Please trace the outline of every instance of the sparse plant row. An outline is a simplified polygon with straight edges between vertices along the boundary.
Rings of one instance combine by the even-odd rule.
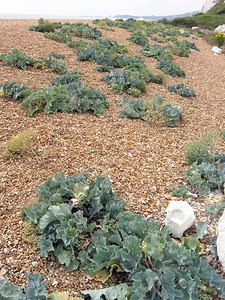
[[[29,29],[31,31],[43,32],[47,38],[60,42],[66,42],[71,41],[73,36],[86,38],[89,39],[97,39],[102,35],[100,31],[95,28],[93,28],[87,24],[82,23],[82,22],[75,23],[71,23],[67,22],[66,23],[56,22],[50,22],[41,18],[38,22],[38,26],[30,26]]]
[[[111,85],[110,81],[112,77],[116,77],[115,81],[124,81],[130,78],[136,77],[136,79],[131,79],[131,83],[127,82],[127,86],[121,87],[121,84],[115,82],[114,91],[118,93],[127,92],[133,96],[138,96],[141,92],[145,91],[145,87],[145,83],[151,82],[158,83],[162,83],[164,80],[161,75],[154,75],[152,71],[148,67],[141,58],[137,57],[127,56],[123,54],[127,52],[127,48],[113,40],[100,38],[96,42],[88,43],[84,41],[73,41],[67,38],[64,39],[65,35],[60,32],[59,31],[58,35],[62,36],[61,42],[66,42],[69,47],[78,48],[77,57],[79,61],[94,61],[100,66],[96,69],[101,72],[108,72],[115,68],[123,68],[126,70],[115,72],[112,71],[108,76],[103,76],[102,79],[106,81]],[[137,88],[137,84],[144,85],[144,86]],[[138,83],[133,86],[134,80],[140,83]],[[54,33],[48,33],[49,35]]]
[[[51,86],[36,90],[29,90],[23,85],[18,85],[14,82],[8,82],[1,86],[1,95],[12,98],[12,99],[22,101],[22,105],[28,110],[28,114],[31,116],[39,112],[43,112],[47,114],[58,112],[77,112],[81,113],[90,111],[97,115],[102,115],[104,111],[109,105],[104,95],[98,91],[87,86],[79,81],[80,73],[75,71],[75,72],[66,73],[54,79]]]
[[[13,49],[11,52],[7,53],[0,53],[0,61],[4,61],[3,62],[4,65],[12,67],[16,67],[24,70],[28,68],[28,67],[41,68],[45,69],[46,68],[50,69],[54,72],[59,73],[63,73],[67,71],[67,67],[66,66],[63,62],[59,60],[64,58],[64,54],[58,54],[54,52],[52,52],[46,57],[36,59],[30,56],[29,56],[24,52],[17,49]]]
[[[69,176],[62,174],[57,174],[55,178],[50,178],[35,191],[39,197],[39,202],[30,207],[25,207],[21,212],[21,217],[35,226],[38,234],[38,245],[42,256],[47,257],[52,253],[58,258],[59,262],[71,271],[79,268],[87,273],[92,278],[104,283],[118,271],[125,275],[120,278],[120,284],[100,290],[86,291],[81,292],[81,298],[98,299],[104,298],[108,300],[119,299],[135,300],[149,298],[163,300],[191,298],[198,299],[202,286],[206,288],[213,287],[213,291],[225,295],[225,283],[215,270],[209,266],[207,259],[203,256],[203,246],[195,235],[182,238],[180,242],[176,242],[170,236],[170,231],[154,220],[146,220],[143,216],[124,210],[126,203],[113,192],[110,180],[104,177],[97,177],[88,183],[86,174],[80,174]],[[47,300],[46,287],[36,274],[32,279],[36,282],[33,287],[39,287],[39,293]],[[5,280],[0,282],[0,295],[7,292],[10,286]],[[19,300],[21,295],[25,297],[27,290],[22,291],[14,286],[14,290]],[[116,278],[113,279],[116,285]]]

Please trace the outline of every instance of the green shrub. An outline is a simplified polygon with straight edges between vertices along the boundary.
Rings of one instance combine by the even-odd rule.
[[[107,231],[103,230],[98,234],[95,235],[92,243],[87,250],[82,251],[78,256],[81,261],[81,268],[85,271],[93,278],[97,277],[100,271],[105,271],[104,279],[110,276],[110,270],[112,270],[112,266],[119,266],[128,277],[127,281],[129,285],[122,286],[120,285],[103,290],[82,292],[83,295],[88,295],[92,297],[111,294],[109,295],[124,295],[122,299],[178,299],[185,299],[186,294],[188,298],[193,297],[198,298],[197,296],[200,288],[204,282],[208,286],[215,287],[224,294],[225,285],[223,281],[209,265],[207,259],[201,257],[201,243],[192,236],[184,238],[181,243],[177,244],[170,237],[170,231],[165,228],[160,228],[159,224],[153,221],[146,221],[143,216],[128,212],[124,212],[117,217],[117,221],[113,229]],[[182,282],[190,282],[190,279],[193,283],[192,287]],[[119,299],[117,296],[113,299]],[[116,291],[117,287],[120,292]]]
[[[133,32],[129,38],[130,41],[136,44],[142,46],[146,46],[144,45],[148,44],[148,40],[147,36],[145,32],[134,32],[134,34]]]
[[[142,93],[140,92],[145,92],[146,89],[145,82],[142,78],[139,72],[135,71],[127,70],[114,70],[107,74],[102,77],[102,80],[106,81],[113,89],[114,92],[120,94],[124,92],[126,92],[131,95],[133,95],[134,94],[134,90],[133,90],[135,87],[135,95],[133,96],[138,96]]]
[[[113,271],[122,272],[124,276],[120,276],[119,280],[114,277],[114,283],[122,280],[122,284],[96,291],[83,291],[82,295],[86,297],[100,299],[104,297],[112,299],[148,299],[172,299],[197,298],[199,290],[203,283],[207,286],[216,288],[219,294],[225,295],[225,283],[204,257],[202,245],[195,236],[184,237],[179,244],[171,238],[170,231],[158,222],[151,220],[147,220],[142,216],[128,211],[124,211],[125,205],[124,201],[114,194],[110,180],[103,177],[96,177],[92,182],[88,184],[86,174],[67,176],[58,173],[54,179],[49,178],[37,191],[40,201],[32,206],[24,209],[21,213],[22,217],[36,226],[39,234],[39,247],[42,256],[47,257],[52,253],[57,257],[60,263],[65,265],[67,270],[76,270],[79,266],[92,278],[97,280],[100,276],[101,282],[105,282],[113,275]],[[189,286],[187,282],[193,282]]]
[[[62,73],[66,71],[67,69],[66,65],[62,62],[57,59],[61,58],[65,58],[63,54],[58,54],[54,52],[50,52],[48,56],[49,57],[46,57],[35,59],[29,56],[25,53],[22,51],[15,49],[14,48],[11,52],[4,54],[1,55],[1,59],[0,60],[3,60],[4,64],[5,65],[9,66],[14,67],[14,66],[24,70],[28,68],[29,66],[39,68],[44,68],[46,67],[52,69],[53,72]]]
[[[164,73],[174,77],[186,77],[185,73],[180,67],[175,64],[170,60],[166,59],[160,59],[159,64],[158,62],[157,68],[158,68],[164,72]]]
[[[22,105],[27,108],[29,116],[32,116],[37,113],[42,111],[47,114],[49,114],[59,112],[71,112],[72,110],[71,105],[71,101],[66,88],[63,86],[53,86],[55,87],[51,87],[42,89],[35,91],[30,95],[23,100]]]
[[[222,193],[224,192],[225,176],[225,162],[222,162],[212,163],[203,162],[199,164],[195,163],[191,165],[189,170],[186,174],[186,177],[188,181],[192,188],[194,188],[200,195],[204,195],[209,193],[213,190],[220,189]]]
[[[212,147],[215,141],[216,141],[217,136],[218,135],[213,132],[209,132],[201,137],[187,143],[184,151],[185,161],[190,165],[194,163],[200,164],[200,163],[204,162],[208,162],[211,158],[211,154]]]
[[[171,50],[173,51],[171,52],[175,55],[183,57],[189,57],[190,49],[185,42],[186,41],[178,41],[174,43],[174,45]]]
[[[21,85],[17,85],[15,81],[9,81],[11,82],[7,82],[1,86],[0,87],[0,92],[1,96],[9,97],[10,98],[14,100],[21,100],[25,97],[29,95],[30,91],[25,87],[27,86]]]
[[[111,219],[115,217],[125,206],[124,201],[115,195],[112,190],[112,184],[107,178],[101,177],[96,177],[89,185],[87,182],[87,174],[82,174],[67,176],[61,173],[56,175],[55,179],[50,178],[41,186],[37,189],[37,193],[41,201],[31,207],[24,208],[21,213],[23,218],[35,225],[38,225],[39,231],[39,239],[38,243],[40,250],[42,256],[47,257],[53,252],[61,264],[65,264],[66,269],[71,271],[78,268],[79,262],[76,256],[85,240],[90,238],[90,233],[97,229],[96,222],[99,224],[104,222],[104,217]],[[88,239],[85,244],[89,244]]]
[[[61,61],[57,59],[54,59],[50,57],[46,57],[48,58],[42,58],[38,60],[37,61],[35,65],[38,69],[40,67],[42,68],[46,68],[50,69],[54,72],[62,74],[67,72],[67,66]]]
[[[55,28],[54,23],[48,22],[50,21],[45,20],[42,18],[40,18],[38,22],[38,25],[36,26],[30,26],[29,29],[30,31],[45,32],[54,32],[55,30]]]
[[[225,34],[222,32],[220,32],[215,35],[215,40],[218,46],[221,47],[224,43],[225,45]]]
[[[145,46],[141,48],[141,53],[146,56],[149,57],[153,57],[157,58],[163,51],[163,47],[160,45],[157,44],[153,45],[145,45]]]
[[[78,41],[71,41],[67,42],[67,45],[71,48],[78,48],[76,49],[85,48],[88,44],[88,43],[82,40]]]
[[[182,111],[180,107],[176,105],[172,104],[165,104],[162,97],[158,96],[154,96],[151,101],[140,99],[131,99],[124,97],[122,101],[119,102],[119,105],[123,107],[121,114],[122,116],[133,119],[139,118],[145,121],[163,121],[167,127],[174,127],[182,118]]]
[[[176,92],[179,95],[183,97],[195,97],[196,95],[195,91],[192,89],[187,87],[186,88],[184,84],[177,84],[175,85],[171,85],[167,87],[168,91],[172,92]]]
[[[0,299],[5,300],[13,300],[32,299],[39,299],[46,300],[47,298],[47,284],[43,282],[43,278],[41,275],[35,274],[28,274],[28,283],[25,288],[19,287],[10,283],[8,280],[4,279],[0,279]]]
[[[51,59],[64,59],[65,57],[65,55],[63,54],[52,52],[50,52],[48,56],[50,60]]]
[[[166,126],[168,127],[172,127],[176,126],[176,124],[182,120],[182,109],[178,106],[174,104],[166,104],[162,106],[161,111],[160,111],[163,116],[166,120]]]
[[[6,54],[1,55],[1,60],[3,60],[4,64],[4,65],[14,67],[14,66],[21,69],[26,69],[30,66],[34,66],[34,65],[36,61],[35,59],[29,56],[24,52],[16,49],[13,49],[12,51]]]
[[[141,119],[146,121],[148,116],[147,117],[147,112],[146,101],[142,99],[130,99],[126,97],[124,97],[119,103],[119,105],[123,107],[123,109],[121,113],[121,116],[126,117],[132,119]]]
[[[93,29],[90,25],[79,22],[77,23],[73,23],[70,28],[70,31],[72,35],[79,37],[81,37],[89,39],[97,39],[101,37],[102,33],[98,29],[94,28]]]
[[[35,91],[23,100],[22,105],[27,108],[29,116],[32,116],[36,113],[44,111],[43,112],[47,114],[59,112],[78,112],[82,113],[90,111],[97,115],[101,115],[104,113],[104,109],[108,107],[108,103],[104,95],[98,91],[90,88],[83,84],[77,80],[70,83],[71,84],[66,84],[66,80],[69,78],[62,77],[57,80],[56,84],[61,80],[65,82],[64,85],[56,85],[52,87],[49,87]]]
[[[33,135],[34,131],[31,129],[23,131],[22,132],[12,137],[6,144],[3,155],[8,156],[14,154],[23,154],[30,150],[31,150],[32,146],[31,143],[31,139]]]
[[[73,72],[68,72],[59,76],[55,77],[52,81],[52,85],[62,85],[69,84],[75,81],[77,81],[77,79],[80,79],[82,75],[82,73],[78,71],[71,71]]]
[[[56,32],[46,32],[44,35],[45,37],[54,41],[59,42],[65,43],[69,41],[70,41],[71,37],[68,33]]]

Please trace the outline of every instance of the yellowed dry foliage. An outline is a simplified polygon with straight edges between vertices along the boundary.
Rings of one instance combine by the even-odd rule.
[[[8,156],[12,154],[21,154],[28,151],[32,149],[32,146],[31,139],[33,135],[34,131],[33,129],[29,129],[29,130],[22,131],[22,132],[12,137],[6,144],[3,154],[6,156]]]
[[[84,298],[76,297],[68,296],[66,292],[56,292],[54,293],[53,293],[50,295],[50,299],[53,300],[81,300]]]
[[[36,247],[37,245],[38,238],[36,228],[31,222],[25,221],[23,223],[22,236],[23,240],[32,245]]]

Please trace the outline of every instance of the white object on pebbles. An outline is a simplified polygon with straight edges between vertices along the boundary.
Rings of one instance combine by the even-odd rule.
[[[193,208],[185,201],[171,201],[168,206],[166,210],[167,213],[165,221],[165,225],[169,227],[171,230],[173,237],[177,238],[181,238],[183,235],[184,231],[191,227],[195,221],[195,217]]]

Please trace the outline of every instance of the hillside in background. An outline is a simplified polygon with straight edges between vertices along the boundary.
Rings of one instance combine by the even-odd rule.
[[[196,10],[195,12],[190,12],[182,14],[176,15],[159,16],[152,15],[150,16],[141,16],[125,15],[116,15],[115,18],[122,19],[128,19],[130,18],[137,19],[141,18],[148,21],[149,19],[149,21],[160,20],[164,18],[171,19],[177,18],[180,17],[186,17],[194,15],[196,12],[197,14]]]
[[[205,13],[199,13],[190,17],[176,18],[172,20],[164,19],[162,23],[169,24],[176,26],[183,26],[191,28],[191,27],[196,26],[203,28],[212,30],[222,24],[225,24],[225,5],[224,0],[221,0],[213,6],[210,10]]]

